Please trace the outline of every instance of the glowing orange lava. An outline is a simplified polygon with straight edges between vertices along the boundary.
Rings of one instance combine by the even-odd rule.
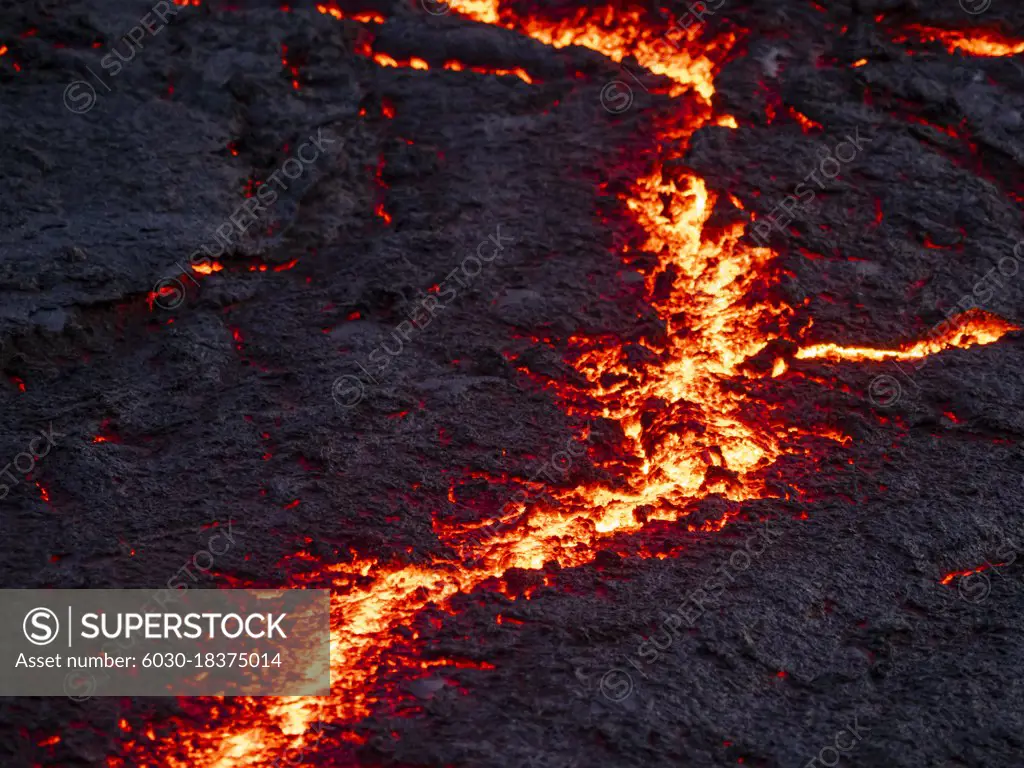
[[[539,41],[557,48],[576,45],[595,50],[620,63],[628,56],[634,57],[640,66],[655,74],[668,77],[673,83],[671,95],[680,95],[692,88],[709,104],[714,91],[711,59],[706,55],[721,47],[729,48],[735,42],[731,35],[694,47],[696,52],[689,50],[686,44],[695,41],[700,33],[701,24],[693,25],[687,30],[685,39],[645,27],[639,12],[623,12],[609,7],[599,11],[582,7],[573,18],[556,23],[541,19],[501,17],[498,0],[452,0],[448,5],[457,12],[482,23],[495,24],[522,32]]]
[[[509,75],[517,77],[530,84],[534,82],[530,75],[521,68],[506,69],[498,68],[489,68],[477,66],[469,66],[454,60],[444,62],[444,68],[453,71],[463,71],[467,70],[482,74],[500,75]],[[429,62],[417,57],[412,57],[402,63],[386,53],[379,52],[371,53],[371,57],[379,66],[395,68],[408,68],[418,70],[430,70]]]
[[[216,261],[212,261],[209,263],[199,263],[192,265],[192,270],[199,274],[209,275],[218,272],[223,271],[223,265]]]
[[[981,573],[994,566],[986,564],[975,568],[958,571],[949,572],[940,580],[940,584],[945,586],[950,584],[954,579],[967,577]]]
[[[951,347],[965,348],[993,343],[1010,331],[1020,330],[1019,327],[991,314],[979,311],[972,311],[959,316],[955,320],[957,325],[926,339],[892,350],[841,346],[833,343],[822,344],[801,348],[796,354],[797,359],[826,359],[834,362],[843,361],[874,361],[919,359],[935,354]]]
[[[311,726],[318,720],[342,726],[343,738],[359,741],[350,728],[376,708],[375,685],[394,671],[458,664],[410,659],[405,651],[410,641],[395,630],[411,627],[423,608],[473,590],[512,567],[537,570],[550,560],[567,567],[590,563],[615,534],[640,530],[651,521],[684,521],[697,500],[716,494],[734,501],[771,497],[764,476],[781,456],[806,452],[807,441],[845,441],[833,427],[809,431],[766,416],[751,419],[743,385],[759,376],[745,365],[774,340],[788,339],[793,307],[764,297],[762,288],[776,279],[775,253],[746,243],[743,223],[707,227],[717,199],[701,178],[657,166],[637,180],[623,202],[647,236],[639,249],[659,256],[660,264],[645,276],[649,299],[667,329],[659,343],[641,340],[653,362],[631,366],[621,342],[581,337],[571,339],[573,365],[590,384],[585,394],[597,405],[595,415],[618,421],[625,436],[629,471],[615,486],[596,483],[567,490],[545,488],[557,503],[528,502],[504,507],[511,510],[487,536],[476,535],[485,525],[454,525],[435,520],[434,531],[457,555],[450,559],[409,565],[368,558],[321,567],[292,586],[330,581],[332,589],[332,698],[325,700],[285,698],[239,700],[243,713],[209,719],[206,730],[181,728],[174,734],[177,744],[138,743],[134,765],[197,766],[270,766],[288,750],[316,747]],[[690,97],[686,126],[664,127],[664,142],[682,146],[698,128],[715,124],[736,127],[736,119],[711,112],[714,66],[707,53],[728,48],[736,41],[731,35],[698,44],[696,27],[678,51],[662,34],[643,27],[640,16],[601,12],[558,23],[501,16],[496,0],[451,0],[454,10],[482,22],[510,27],[552,46],[583,45],[622,63],[630,55],[650,71],[671,79],[671,95]],[[953,333],[889,351],[824,344],[799,349],[797,359],[883,360],[933,354],[950,347],[990,343],[1014,327],[991,316],[973,317]],[[711,532],[724,528],[735,511],[698,527]],[[789,365],[779,357],[770,375],[783,376]],[[374,54],[380,66],[399,66],[391,56]],[[311,556],[299,552],[291,561],[312,561]],[[671,291],[655,292],[668,276]]]
[[[1015,41],[1007,39],[994,32],[984,31],[969,32],[936,28],[916,25],[911,25],[906,28],[920,37],[923,41],[943,43],[949,52],[953,53],[958,50],[973,56],[984,57],[1004,57],[1024,53],[1024,41]]]
[[[321,14],[329,15],[336,19],[344,19],[346,18],[363,23],[376,23],[381,24],[385,22],[385,17],[380,13],[373,11],[367,11],[346,15],[344,11],[338,7],[333,3],[329,4],[317,4],[316,7]]]

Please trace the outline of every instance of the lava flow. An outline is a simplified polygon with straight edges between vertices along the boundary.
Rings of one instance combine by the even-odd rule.
[[[394,670],[441,665],[403,656],[411,640],[394,630],[414,626],[415,616],[430,604],[440,605],[457,593],[471,591],[510,568],[538,569],[552,559],[565,568],[591,562],[615,535],[640,530],[652,520],[683,521],[696,501],[715,494],[733,501],[772,497],[764,477],[781,456],[806,453],[807,441],[844,439],[833,430],[800,428],[769,417],[752,418],[744,384],[764,376],[745,364],[775,340],[793,341],[789,330],[795,309],[761,296],[776,277],[775,253],[744,242],[744,223],[707,228],[717,197],[698,176],[665,171],[660,164],[636,181],[624,204],[647,235],[641,250],[659,255],[660,263],[645,279],[650,302],[666,325],[663,342],[643,342],[653,361],[641,366],[628,364],[624,345],[609,346],[606,339],[573,338],[574,367],[593,385],[584,393],[596,405],[592,415],[618,421],[628,444],[630,474],[615,485],[590,485],[569,490],[547,489],[557,504],[520,503],[489,538],[466,536],[466,529],[435,522],[435,532],[458,556],[428,564],[405,565],[368,559],[323,567],[306,584],[332,583],[332,697],[326,700],[286,698],[184,703],[204,725],[178,724],[173,747],[141,739],[127,743],[134,765],[201,766],[268,766],[289,751],[321,749],[313,722],[329,723],[333,748],[361,742],[354,727],[375,709],[374,688]],[[731,34],[698,46],[694,29],[687,44],[676,48],[659,32],[644,28],[640,16],[615,16],[611,10],[558,23],[500,14],[497,0],[452,1],[452,9],[478,21],[510,27],[552,46],[583,45],[620,62],[632,55],[642,67],[672,80],[671,97],[686,101],[686,124],[664,127],[663,143],[680,146],[701,126],[736,124],[712,110],[714,64],[708,53],[726,50],[737,42]],[[974,314],[949,333],[891,350],[845,347],[827,343],[800,347],[794,358],[874,361],[934,354],[948,348],[992,343],[1014,327],[991,316]],[[705,523],[702,530],[719,530],[728,520]],[[672,289],[665,294],[654,291],[668,277]],[[786,360],[776,361],[775,375],[786,369]],[[120,758],[109,758],[109,766],[126,765]]]
[[[1008,39],[993,31],[966,32],[957,30],[912,25],[906,28],[922,40],[929,42],[942,42],[951,54],[960,51],[971,56],[986,57],[1005,57],[1024,53],[1024,41]]]

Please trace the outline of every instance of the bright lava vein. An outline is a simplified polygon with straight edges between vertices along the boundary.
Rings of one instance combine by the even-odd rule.
[[[239,700],[228,715],[224,701],[182,702],[184,708],[208,707],[204,730],[180,724],[173,745],[140,737],[127,743],[135,765],[232,767],[272,765],[287,750],[317,749],[314,721],[331,723],[353,747],[361,741],[354,727],[375,710],[374,684],[399,668],[436,666],[442,663],[411,660],[401,652],[410,642],[393,630],[410,626],[423,608],[471,591],[512,567],[537,570],[552,559],[565,568],[592,562],[612,536],[640,530],[653,521],[683,521],[696,501],[715,494],[734,502],[772,497],[765,475],[782,456],[805,454],[813,441],[844,441],[834,428],[799,428],[770,413],[752,419],[743,384],[769,374],[754,372],[746,363],[776,340],[793,341],[789,329],[796,310],[755,290],[777,280],[776,253],[745,242],[743,222],[713,229],[706,227],[717,198],[699,176],[664,172],[660,164],[636,180],[622,203],[646,235],[639,249],[658,255],[660,262],[645,278],[650,303],[668,328],[661,343],[645,342],[653,360],[640,368],[628,364],[623,344],[609,345],[606,339],[573,338],[571,344],[573,365],[591,385],[585,395],[597,404],[593,415],[618,421],[626,438],[629,474],[613,487],[596,483],[569,490],[548,489],[557,504],[520,503],[488,537],[474,536],[470,528],[435,521],[435,534],[459,556],[426,564],[405,565],[368,558],[321,568],[317,576],[332,583],[332,697],[326,700],[285,698]],[[602,11],[559,23],[499,13],[498,0],[452,0],[452,9],[476,21],[508,27],[555,47],[581,44],[620,62],[630,55],[643,67],[672,81],[668,96],[687,101],[687,123],[663,128],[662,143],[680,145],[704,125],[737,125],[729,116],[712,114],[715,66],[708,53],[729,50],[737,40],[731,35],[698,44],[696,27],[679,50],[665,42],[660,32],[643,27],[642,18]],[[953,347],[991,344],[1016,327],[993,316],[974,313],[948,333],[884,350],[824,343],[796,348],[793,358],[857,362],[925,357]],[[673,276],[671,292],[655,299],[655,285],[666,272]],[[729,520],[707,522],[698,530],[717,531]],[[780,358],[772,373],[779,376],[789,365]],[[119,758],[109,758],[109,766],[128,765]]]

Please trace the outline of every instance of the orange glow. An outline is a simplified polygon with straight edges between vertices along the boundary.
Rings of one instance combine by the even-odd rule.
[[[911,25],[906,28],[916,34],[925,42],[942,42],[949,52],[953,53],[958,50],[971,56],[986,57],[1004,57],[1024,53],[1024,41],[1015,41],[1009,40],[994,32],[986,31],[976,31],[972,32],[942,29],[916,25]]]
[[[170,286],[162,286],[155,292],[148,292],[146,300],[150,310],[153,311],[156,300],[163,297],[170,297],[174,296],[176,292],[174,288]]]
[[[475,66],[469,66],[459,61],[449,60],[444,63],[443,68],[453,71],[470,71],[482,74],[496,75],[500,76],[505,75],[515,76],[527,83],[533,84],[533,80],[527,72],[521,68],[506,69]],[[370,55],[375,62],[382,67],[407,68],[424,71],[431,69],[429,63],[419,57],[413,57],[402,63],[386,53],[375,52]]]
[[[577,45],[600,52],[615,62],[621,62],[628,56],[633,56],[640,65],[654,74],[666,76],[675,83],[669,94],[677,97],[693,87],[707,104],[713,92],[712,63],[705,54],[719,48],[728,48],[735,42],[731,34],[688,51],[682,40],[669,38],[662,30],[653,30],[645,26],[638,11],[620,12],[610,8],[595,12],[588,8],[581,8],[574,18],[560,22],[552,22],[542,19],[500,19],[498,0],[452,0],[446,4],[455,11],[479,22],[499,25],[522,32],[539,41],[557,48]],[[701,27],[698,23],[686,30],[685,41],[690,42],[697,40]]]
[[[846,361],[875,361],[920,359],[954,347],[963,348],[994,343],[1007,333],[1021,329],[997,316],[976,310],[961,314],[953,319],[955,325],[920,341],[894,349],[882,349],[858,347],[846,347],[831,343],[821,344],[802,348],[796,352],[797,359],[826,359],[833,362]]]
[[[295,267],[298,264],[299,260],[297,257],[285,262],[277,265],[273,267],[273,272],[278,272],[287,271]]]
[[[940,580],[940,584],[945,586],[950,584],[955,578],[962,578],[978,574],[993,568],[1000,567],[1004,567],[1010,563],[1000,563],[994,564],[990,563],[986,563],[973,569],[955,571],[948,573]]]
[[[861,67],[867,64],[867,59],[863,58],[858,60],[852,64],[852,67],[857,68]]]
[[[340,19],[348,18],[361,23],[385,23],[385,17],[380,13],[373,11],[365,11],[346,16],[342,10],[333,3],[328,4],[317,4],[316,9],[322,14],[329,15],[336,19]]]
[[[447,2],[448,7],[463,15],[485,24],[499,25],[499,0],[456,0],[452,2]]]
[[[363,23],[376,23],[381,24],[385,22],[385,17],[380,13],[372,11],[366,11],[357,13],[352,16],[353,20]]]
[[[804,133],[809,133],[813,130],[822,130],[823,126],[807,117],[792,107],[789,107],[788,110],[790,114],[801,126]]]
[[[351,727],[383,704],[382,696],[399,695],[387,684],[393,673],[461,666],[460,660],[423,660],[415,657],[416,621],[426,606],[444,607],[450,597],[486,586],[516,598],[500,579],[509,568],[539,570],[552,561],[565,568],[589,563],[616,538],[662,520],[694,532],[717,533],[739,516],[739,504],[732,504],[718,519],[687,522],[698,501],[714,496],[731,503],[779,496],[768,481],[775,462],[782,457],[827,455],[823,447],[850,443],[850,438],[833,427],[797,427],[747,394],[749,387],[764,385],[769,372],[749,365],[774,342],[792,342],[790,326],[795,310],[763,290],[781,275],[775,252],[748,244],[742,222],[709,225],[718,198],[701,177],[662,164],[681,155],[694,131],[708,125],[738,126],[735,118],[712,112],[714,66],[707,53],[728,50],[736,41],[731,34],[697,44],[698,24],[678,50],[659,32],[643,26],[640,14],[582,10],[569,22],[501,17],[497,0],[450,0],[453,10],[481,22],[509,27],[557,48],[582,44],[620,63],[632,55],[641,66],[670,79],[669,93],[688,100],[655,127],[662,145],[675,147],[671,156],[652,158],[620,200],[644,234],[635,249],[623,245],[621,256],[653,253],[659,262],[644,275],[646,298],[665,331],[655,340],[636,340],[651,362],[636,364],[621,340],[575,336],[569,340],[570,362],[585,386],[552,385],[572,416],[612,419],[620,425],[623,441],[616,459],[592,459],[599,470],[590,477],[615,476],[615,482],[592,479],[571,489],[540,482],[522,484],[543,493],[503,507],[498,519],[458,523],[436,515],[432,528],[451,556],[409,564],[356,554],[343,562],[325,563],[305,550],[279,564],[286,573],[305,565],[288,586],[331,585],[331,698],[235,699],[240,712],[212,720],[206,728],[183,726],[173,739],[146,746],[168,768],[270,766],[289,750],[315,749],[314,722],[341,726],[332,739],[358,743],[361,738]],[[989,314],[945,336],[886,351],[823,344],[798,350],[796,358],[886,359],[993,341],[1013,327]],[[775,357],[770,376],[781,377],[788,369],[787,359]],[[377,52],[371,56],[381,66],[401,66],[394,58]],[[573,442],[584,453],[589,435],[584,429]],[[458,505],[455,480],[448,488],[448,502]],[[374,212],[390,223],[382,202]],[[457,71],[466,67],[450,61],[444,67]]]
[[[343,15],[340,9],[333,5],[329,6],[322,4],[318,4],[316,7],[321,14],[328,14],[337,19],[342,19]]]
[[[528,73],[521,68],[506,69],[496,68],[490,68],[474,66],[468,66],[458,61],[453,60],[445,61],[444,68],[453,71],[463,71],[467,70],[482,74],[489,74],[501,76],[508,75],[517,77],[529,84],[533,84],[534,81]]]
[[[196,264],[192,265],[193,271],[199,274],[209,275],[218,272],[223,271],[223,265],[216,261],[211,261],[210,263],[204,264]]]

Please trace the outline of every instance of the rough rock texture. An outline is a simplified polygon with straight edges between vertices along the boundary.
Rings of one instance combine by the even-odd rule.
[[[141,2],[33,2],[0,7],[1,128],[0,339],[2,350],[0,461],[13,461],[40,427],[58,430],[57,446],[1,500],[3,587],[163,587],[229,519],[239,540],[195,586],[284,582],[282,558],[301,550],[328,564],[358,554],[419,561],[441,554],[431,515],[459,513],[449,489],[470,470],[526,478],[573,434],[545,381],[575,377],[561,355],[573,333],[637,338],[657,331],[638,276],[615,256],[616,233],[630,226],[615,193],[639,175],[652,150],[650,125],[679,107],[653,88],[619,116],[601,109],[600,92],[620,68],[588,49],[553,50],[513,32],[384,2],[376,47],[398,58],[528,70],[539,83],[466,72],[381,67],[359,53],[365,25],[271,2],[183,9],[114,77],[99,62],[151,6]],[[775,540],[741,569],[734,553],[763,523],[738,523],[712,538],[656,526],[641,538],[687,544],[667,560],[603,556],[514,601],[493,591],[458,597],[423,636],[424,653],[488,661],[495,669],[453,671],[462,689],[410,682],[418,708],[370,717],[363,765],[470,766],[804,766],[857,719],[857,739],[840,764],[871,766],[1013,766],[1021,764],[1024,587],[1022,506],[1024,347],[1013,334],[994,346],[952,351],[918,366],[803,363],[807,378],[764,379],[762,395],[800,413],[821,412],[856,438],[801,484],[807,499],[745,503],[744,519],[768,518]],[[982,17],[908,2],[729,3],[709,21],[707,35],[730,28],[746,40],[718,75],[716,105],[737,117],[739,129],[704,128],[683,160],[715,189],[765,213],[817,166],[820,151],[858,130],[866,146],[775,246],[788,273],[778,291],[814,321],[813,338],[883,346],[922,336],[1021,240],[1024,81],[1020,59],[952,56],[938,43],[892,43],[903,26],[989,24],[1024,37],[1024,10],[997,3]],[[4,765],[102,765],[127,739],[117,721],[166,723],[175,701],[5,700],[0,751]],[[170,311],[146,301],[161,280],[173,276],[243,201],[318,130],[332,142],[222,260],[225,270],[184,284]],[[394,346],[393,329],[498,228],[512,243],[396,354],[387,373],[353,393],[335,386],[383,342]],[[638,661],[637,648],[688,595],[725,566],[734,580],[653,662]],[[1024,274],[1003,281],[983,307],[1024,323]],[[65,108],[64,90],[92,68],[108,86],[84,115]],[[966,587],[938,583],[946,572],[1013,560]],[[880,373],[900,387],[884,408],[866,394]],[[825,128],[809,136],[785,111],[788,104]],[[597,425],[594,450],[614,444],[614,428]],[[326,745],[309,764],[346,764]],[[567,485],[598,471],[583,461]],[[978,151],[936,126],[954,126]]]

